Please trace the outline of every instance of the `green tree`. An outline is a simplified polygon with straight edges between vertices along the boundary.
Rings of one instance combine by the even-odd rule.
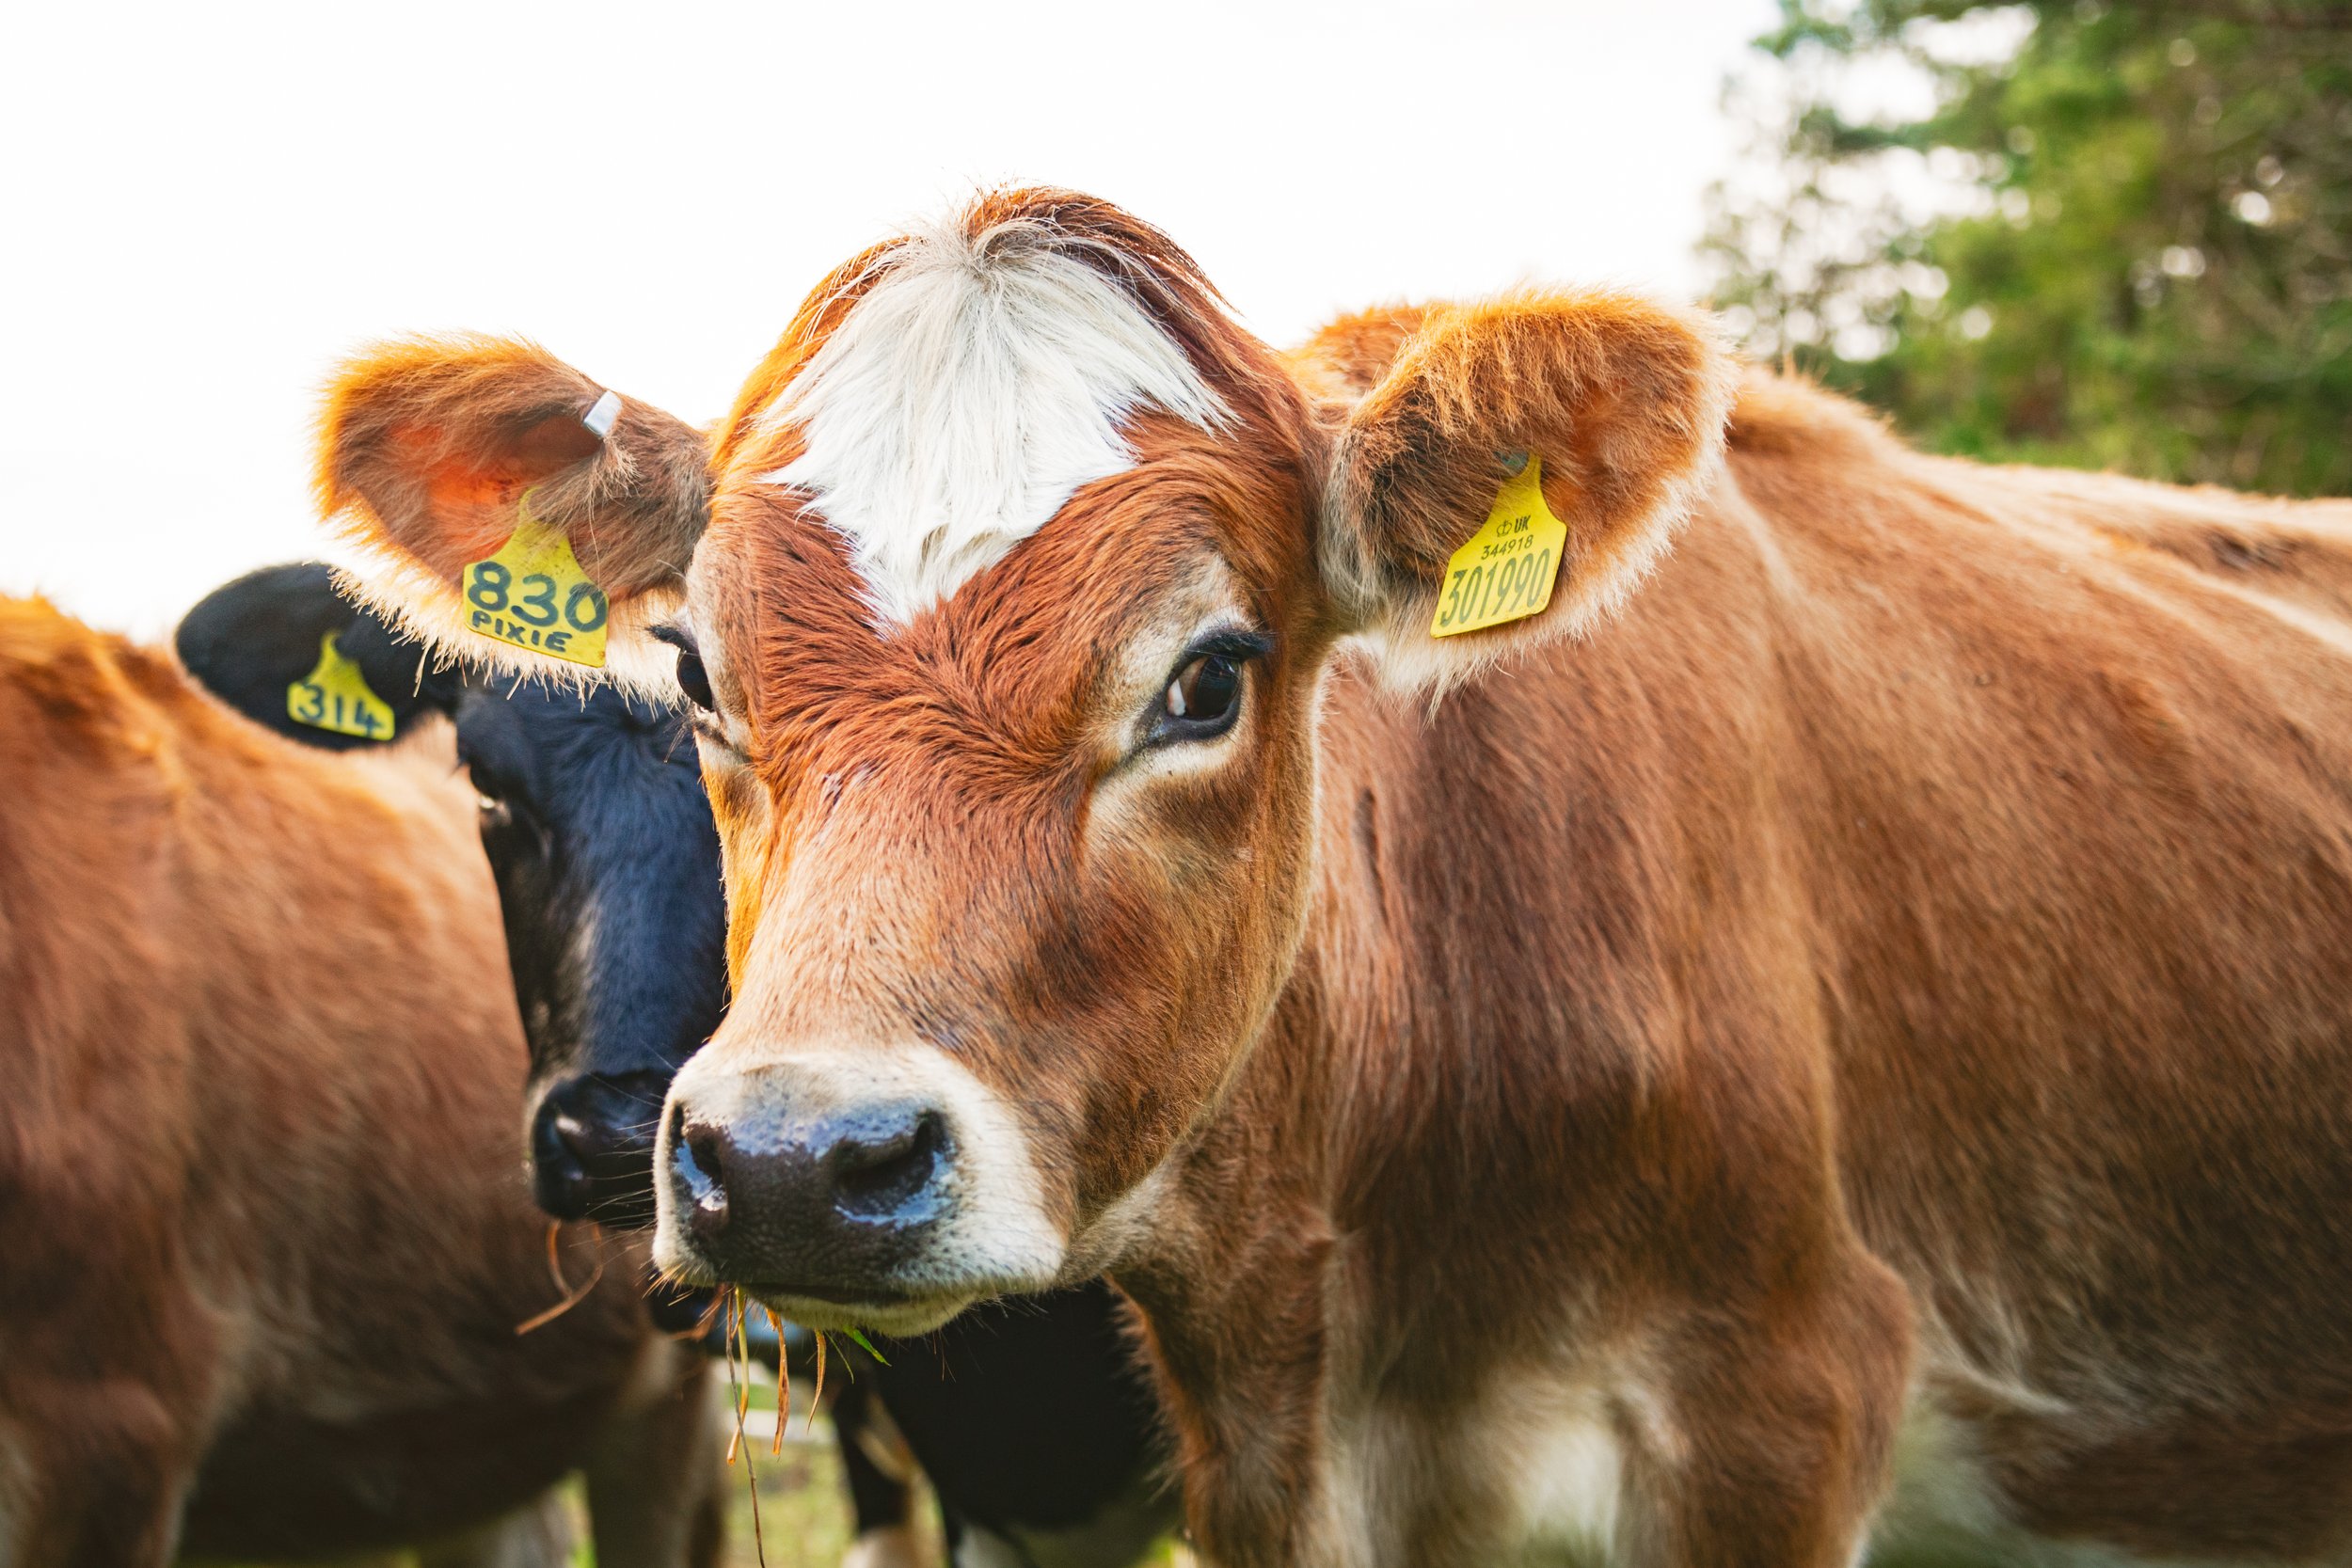
[[[2352,5],[2254,0],[2049,0],[2003,7],[1961,0],[1781,0],[1781,26],[1756,41],[1759,62],[1727,88],[1726,104],[1756,125],[1758,149],[1746,174],[1713,190],[1704,253],[1727,318],[1753,352],[1800,368],[1887,410],[1913,437],[1937,450],[2302,494],[2352,492]],[[1871,111],[1870,87],[1908,78],[1928,89],[1913,112]]]

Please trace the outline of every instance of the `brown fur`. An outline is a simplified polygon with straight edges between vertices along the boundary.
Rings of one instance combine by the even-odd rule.
[[[167,657],[92,632],[38,601],[0,601],[0,1059],[8,1064],[0,1127],[0,1561],[29,1567],[163,1563],[174,1552],[310,1557],[442,1534],[513,1508],[593,1454],[640,1405],[687,1452],[703,1424],[696,1356],[672,1393],[637,1386],[673,1362],[637,1299],[642,1258],[615,1247],[602,1286],[564,1318],[521,1339],[513,1327],[556,1301],[539,1218],[518,1175],[516,1119],[525,1064],[494,900],[464,787],[426,736],[382,758],[334,757],[275,738],[199,692]],[[574,1279],[596,1267],[597,1246],[582,1232],[564,1247]]]
[[[1145,232],[1104,240],[1239,416],[1217,436],[1140,415],[1136,469],[1083,489],[1043,531],[886,641],[867,629],[844,546],[796,496],[762,483],[794,433],[725,446],[691,578],[697,623],[740,754],[706,753],[728,853],[739,1001],[710,1059],[817,1038],[916,1038],[948,1051],[1020,1109],[1081,1269],[1107,1264],[1136,1301],[1177,1428],[1194,1530],[1218,1562],[1465,1564],[1510,1560],[1524,1529],[1515,1473],[1565,1413],[1614,1445],[1618,1548],[1639,1563],[1842,1565],[1866,1536],[1905,1413],[1946,1421],[1998,1526],[2152,1551],[2320,1558],[2352,1551],[2352,512],[1918,457],[1849,405],[1794,382],[1734,372],[1695,323],[1614,295],[1546,294],[1356,317],[1280,362],[1227,322],[1183,254]],[[1220,765],[1136,783],[1113,694],[1126,646],[1221,570],[1274,641]],[[1504,451],[1535,449],[1574,546],[1552,608],[1506,630],[1432,643],[1423,636],[1432,570],[1482,521]],[[839,312],[810,309],[767,373],[769,396]],[[1675,547],[1614,622],[1595,626],[1671,537]],[[1066,192],[1000,198],[1053,222]]]

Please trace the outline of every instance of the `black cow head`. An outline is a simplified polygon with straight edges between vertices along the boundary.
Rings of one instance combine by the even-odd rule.
[[[669,1079],[717,1026],[724,1006],[724,913],[719,847],[689,727],[681,717],[601,688],[585,695],[434,667],[417,644],[400,642],[386,624],[336,593],[327,566],[309,563],[262,569],[214,592],[187,613],[175,639],[182,661],[196,679],[248,717],[303,743],[339,750],[393,741],[436,712],[454,721],[459,755],[481,798],[481,834],[500,892],[512,973],[532,1059],[527,1131],[535,1197],[551,1215],[633,1227],[652,1224],[652,1145]],[[349,660],[389,711],[391,736],[335,733],[295,718],[319,706],[301,687],[329,657]]]

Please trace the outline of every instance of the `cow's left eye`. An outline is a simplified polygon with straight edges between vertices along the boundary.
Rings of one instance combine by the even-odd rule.
[[[518,792],[485,762],[477,757],[464,757],[462,761],[473,787],[482,822],[485,828],[503,827],[519,818],[528,818],[528,812],[519,803]]]
[[[1166,686],[1152,719],[1151,738],[1155,742],[1206,740],[1232,729],[1242,708],[1249,662],[1265,651],[1265,642],[1253,635],[1225,634],[1189,649]]]
[[[471,775],[481,823],[486,828],[501,828],[510,824],[516,816],[509,797],[500,791],[494,784],[486,782],[483,774],[477,771]]]
[[[1202,724],[1227,724],[1237,711],[1242,689],[1242,667],[1239,659],[1222,653],[1199,656],[1184,667],[1169,684],[1164,698],[1164,709],[1168,719]]]

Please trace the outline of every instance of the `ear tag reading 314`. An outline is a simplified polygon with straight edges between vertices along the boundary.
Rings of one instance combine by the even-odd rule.
[[[396,731],[393,710],[369,688],[358,664],[339,650],[337,631],[323,635],[320,660],[310,675],[287,688],[287,712],[294,721],[322,730],[367,739],[389,741]]]
[[[607,595],[583,573],[564,534],[532,513],[532,492],[525,492],[518,506],[516,526],[507,542],[490,557],[467,565],[460,582],[468,627],[485,637],[584,666],[602,667],[606,661]]]
[[[1484,525],[1451,559],[1430,631],[1433,637],[1447,637],[1486,628],[1535,614],[1548,606],[1557,578],[1567,530],[1547,508],[1540,486],[1540,460],[1531,452],[1518,472],[1505,481]]]

